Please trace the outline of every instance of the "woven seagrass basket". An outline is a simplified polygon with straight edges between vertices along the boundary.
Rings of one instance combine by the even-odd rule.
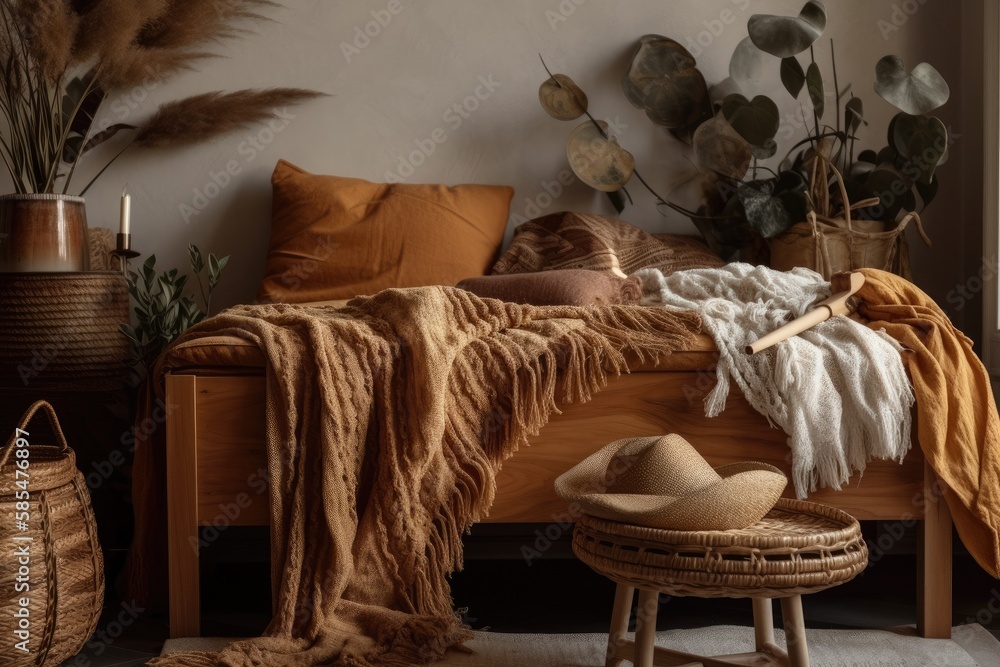
[[[104,596],[104,571],[96,524],[84,478],[76,468],[74,452],[67,445],[52,406],[40,400],[32,405],[21,420],[20,428],[29,432],[19,443],[16,431],[0,455],[0,662],[4,667],[55,666],[78,653],[94,632],[102,609]],[[31,434],[30,421],[40,408],[46,411],[57,441],[55,445],[39,444]],[[27,653],[17,646],[27,638]]]
[[[852,219],[852,210],[880,205],[877,196],[850,204],[844,178],[827,156],[817,152],[817,159],[813,161],[809,190],[816,210],[808,212],[806,222],[798,222],[779,235],[766,240],[769,250],[769,267],[785,272],[796,267],[811,268],[829,281],[833,274],[869,267],[891,272],[909,280],[911,276],[908,245],[905,234],[908,224],[913,221],[923,241],[930,248],[931,242],[924,231],[920,217],[916,212],[910,212],[896,224],[889,224],[878,221]],[[837,183],[841,196],[841,211],[832,210],[829,187],[831,173]]]
[[[127,341],[118,326],[129,321],[129,297],[125,280],[119,271],[70,273],[0,273],[0,377],[0,386],[17,388],[89,391],[118,390],[124,381]]]
[[[779,598],[813,592],[851,580],[867,566],[867,549],[857,520],[841,510],[803,501],[780,499],[773,509],[758,523],[746,529],[722,531],[680,531],[649,528],[583,515],[574,530],[573,549],[579,559],[597,571],[620,583],[680,596],[705,597],[756,597]]]

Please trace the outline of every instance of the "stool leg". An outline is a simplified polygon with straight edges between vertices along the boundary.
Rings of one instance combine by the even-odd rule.
[[[634,593],[634,587],[623,583],[618,583],[616,590],[606,657],[605,667],[619,667],[624,659],[617,657],[618,650],[627,641],[628,625]]]
[[[766,643],[775,644],[772,605],[772,600],[768,598],[752,598],[753,609],[755,644],[755,650],[759,652],[762,651]]]
[[[788,654],[790,667],[809,667],[809,661],[801,599],[799,595],[780,599],[782,616],[786,639],[786,649]]]
[[[656,623],[659,593],[655,591],[640,589],[637,613],[635,644],[635,654],[634,667],[653,667],[653,663],[655,643]]]

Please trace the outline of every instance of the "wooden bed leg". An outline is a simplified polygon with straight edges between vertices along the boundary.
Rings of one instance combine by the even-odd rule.
[[[168,533],[169,622],[171,638],[200,636],[200,590],[198,540],[196,378],[192,375],[167,375],[166,380],[166,403],[176,408],[167,418],[166,442]]]
[[[929,464],[925,462],[924,479],[924,520],[920,523],[917,550],[917,605],[918,609],[917,630],[923,638],[950,638],[952,614],[952,520],[935,474]]]

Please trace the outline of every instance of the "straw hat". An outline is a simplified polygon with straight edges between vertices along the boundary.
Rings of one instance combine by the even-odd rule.
[[[609,444],[556,479],[555,490],[562,498],[576,503],[585,514],[649,527],[677,530],[723,530],[747,528],[760,520],[776,504],[788,481],[783,473],[772,465],[756,462],[742,462],[712,468],[687,441],[677,434],[661,436],[622,439]]]

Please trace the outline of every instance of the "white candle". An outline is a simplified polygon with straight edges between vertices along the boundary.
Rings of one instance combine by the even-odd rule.
[[[130,233],[130,195],[128,195],[125,188],[123,188],[120,210],[120,233],[126,235]]]

